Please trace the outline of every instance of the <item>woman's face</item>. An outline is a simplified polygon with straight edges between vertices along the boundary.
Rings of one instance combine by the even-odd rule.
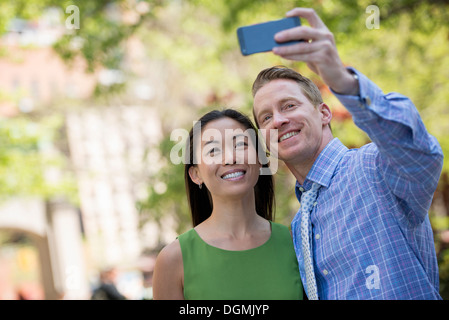
[[[251,129],[247,130],[244,126],[237,121],[228,117],[224,117],[210,122],[202,128],[200,144],[197,137],[194,137],[194,146],[201,146],[194,151],[198,164],[189,168],[189,175],[196,184],[205,183],[212,196],[227,197],[242,197],[249,192],[253,192],[255,186],[258,180],[260,165],[258,160],[257,153],[254,143],[255,131]]]

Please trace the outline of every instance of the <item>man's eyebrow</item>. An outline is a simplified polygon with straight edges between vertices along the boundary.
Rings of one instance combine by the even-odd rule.
[[[279,104],[283,104],[289,101],[294,101],[299,104],[302,104],[302,102],[296,98],[291,96],[287,96],[289,97],[286,97],[282,99],[278,102]]]
[[[268,107],[263,107],[262,110],[261,109],[258,113],[254,112],[254,117],[257,118],[261,115],[265,113],[269,112],[270,108]]]
[[[276,102],[276,105],[277,107],[289,101],[293,101],[298,104],[302,104],[303,102],[297,99],[296,97],[292,96],[288,96],[284,98],[283,98]],[[267,106],[263,108],[258,113],[257,115],[254,111],[254,113],[256,117],[257,118],[266,113],[271,113],[271,109],[272,110],[269,106]]]

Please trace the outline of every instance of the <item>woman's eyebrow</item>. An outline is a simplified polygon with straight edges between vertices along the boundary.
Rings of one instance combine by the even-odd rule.
[[[244,137],[244,138],[248,136],[244,134],[235,134],[237,135],[233,136],[233,140],[237,140],[235,139],[239,137]]]
[[[215,140],[207,140],[209,141],[204,141],[204,146],[206,146],[210,144],[219,144],[219,141]],[[245,138],[248,136],[246,135],[241,133],[239,134],[234,135],[232,139],[235,140],[239,137],[243,137]]]
[[[206,141],[204,144],[204,146],[206,146],[212,143],[218,144],[218,141],[214,140],[208,140],[210,141]]]

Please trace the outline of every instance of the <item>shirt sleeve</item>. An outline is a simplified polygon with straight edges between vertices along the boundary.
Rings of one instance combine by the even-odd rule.
[[[418,223],[423,221],[429,209],[441,172],[443,164],[443,152],[436,138],[428,133],[416,108],[409,98],[397,93],[384,94],[381,89],[365,76],[353,68],[347,68],[358,76],[360,92],[358,96],[341,95],[333,92],[340,101],[352,115],[354,123],[361,129],[367,133],[370,138],[376,145],[379,151],[379,155],[377,161],[380,172],[393,194],[406,204],[410,210],[414,213],[412,218]]]

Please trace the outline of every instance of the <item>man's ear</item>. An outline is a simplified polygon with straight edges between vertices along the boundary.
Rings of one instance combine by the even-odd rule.
[[[197,166],[191,166],[189,169],[189,175],[192,181],[197,184],[199,185],[203,183],[199,170]]]
[[[322,122],[323,126],[328,125],[330,122],[332,118],[332,113],[328,105],[324,103],[321,103],[318,108],[318,109],[322,116]]]

